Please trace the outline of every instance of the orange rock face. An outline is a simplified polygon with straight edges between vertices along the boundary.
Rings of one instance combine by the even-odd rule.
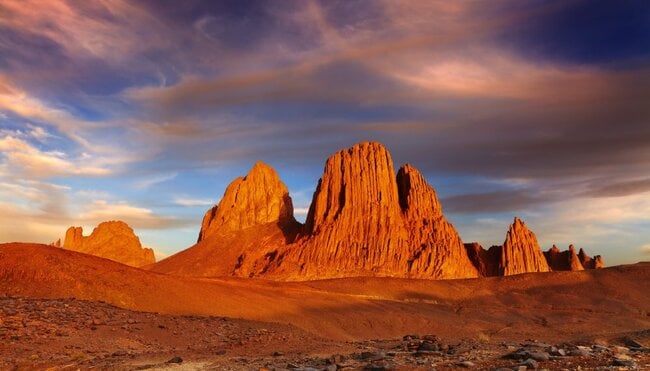
[[[568,250],[564,251],[560,251],[554,244],[551,249],[544,253],[548,264],[553,271],[579,271],[584,270],[583,266],[578,257],[576,253],[574,245],[570,245]]]
[[[314,193],[304,226],[294,220],[292,203],[287,188],[272,168],[258,162],[245,177],[237,178],[228,186],[220,203],[206,213],[196,245],[156,264],[151,269],[159,272],[199,276],[224,276],[257,277],[279,280],[303,280],[363,276],[380,276],[437,279],[466,278],[485,276],[498,276],[534,272],[549,272],[551,268],[533,233],[517,217],[510,227],[503,246],[493,246],[487,251],[477,244],[464,245],[454,227],[445,219],[437,195],[418,170],[408,164],[401,167],[396,175],[390,154],[380,143],[364,142],[334,154],[326,162],[323,174]],[[580,262],[573,249],[565,254],[558,251],[557,259],[554,251],[549,252],[554,266],[578,269]]]
[[[434,191],[415,168],[406,164],[396,176],[389,152],[379,143],[361,143],[349,149],[338,152],[327,160],[324,173],[317,186],[305,225],[301,228],[292,215],[291,200],[284,185],[269,167],[256,165],[246,177],[235,180],[228,188],[221,203],[206,214],[198,245],[158,263],[154,270],[212,275],[260,276],[284,280],[299,280],[357,276],[386,276],[432,278],[453,278],[478,277],[478,272],[471,263],[456,231],[445,219]],[[211,266],[203,266],[206,260],[212,262]]]
[[[301,226],[294,218],[292,202],[286,186],[280,179],[276,172],[268,165],[259,162],[254,165],[246,176],[235,179],[227,188],[219,204],[208,211],[204,218],[197,244],[157,263],[152,269],[161,272],[185,275],[253,277],[263,275],[277,262],[279,252],[294,240]]]
[[[578,258],[585,269],[595,269],[604,268],[605,266],[601,256],[597,255],[592,258],[587,255],[585,251],[581,247],[578,254]]]
[[[293,215],[293,206],[288,190],[273,168],[261,162],[257,162],[252,168],[247,176],[235,179],[227,188],[219,204],[208,211],[204,216],[198,242],[219,231],[239,231],[254,226],[270,223],[290,224],[295,222]]]
[[[155,263],[155,257],[152,249],[142,247],[139,238],[135,235],[133,230],[126,223],[119,221],[107,221],[99,224],[88,237],[84,237],[82,227],[70,227],[66,232],[63,248],[105,258],[132,266],[139,267]]]
[[[477,277],[478,273],[467,256],[459,236],[451,224],[446,221],[435,193],[416,169],[409,165],[403,167],[395,174],[391,157],[385,147],[377,143],[362,143],[339,152],[327,159],[323,175],[314,194],[304,231],[294,247],[288,250],[283,259],[290,263],[279,270],[291,279],[304,279],[358,276],[385,276],[426,278],[435,279]],[[299,271],[290,271],[287,267],[298,267]]]
[[[513,224],[511,224],[502,248],[501,258],[499,266],[499,275],[505,276],[523,273],[536,272],[549,272],[550,268],[540,248],[534,233],[528,229],[523,221],[515,217]]]

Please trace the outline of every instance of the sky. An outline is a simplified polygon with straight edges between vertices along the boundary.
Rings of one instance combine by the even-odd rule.
[[[25,241],[49,243],[63,236],[68,226],[81,225],[87,235],[100,221],[118,219],[129,222],[146,246],[154,247],[159,259],[195,243],[203,214],[220,199],[227,184],[261,159],[275,168],[290,190],[298,220],[304,219],[327,156],[361,141],[380,141],[391,151],[396,167],[408,162],[421,170],[441,200],[444,212],[466,242],[477,241],[486,246],[501,244],[515,214],[525,220],[545,250],[556,244],[564,250],[571,243],[602,256],[608,265],[650,260],[650,1],[442,1],[352,0],[330,1],[142,1],[107,0],[87,1],[0,0],[0,242]]]

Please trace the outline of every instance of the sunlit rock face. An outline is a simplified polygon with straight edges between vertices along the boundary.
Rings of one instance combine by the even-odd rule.
[[[70,227],[66,232],[63,248],[66,249],[101,257],[136,267],[140,267],[155,263],[154,251],[150,248],[143,248],[139,239],[129,225],[121,221],[108,221],[99,224],[93,231],[90,236],[83,236],[83,231],[82,227]]]
[[[464,245],[456,230],[446,219],[435,191],[416,168],[407,164],[395,171],[390,154],[383,145],[373,142],[363,142],[334,154],[327,159],[322,176],[318,182],[304,226],[294,219],[292,202],[287,188],[270,166],[257,162],[246,176],[235,179],[227,188],[219,204],[206,212],[196,245],[156,264],[153,269],[161,272],[202,276],[259,277],[278,280],[302,280],[365,276],[376,276],[441,279],[499,276],[536,272],[549,272],[554,265],[559,270],[578,270],[582,263],[573,249],[566,253],[550,251],[547,257],[541,250],[535,236],[520,219],[516,218],[508,230],[504,244],[486,250],[477,244]]]
[[[246,176],[235,179],[227,188],[220,202],[206,213],[203,220],[198,242],[203,240],[218,231],[236,231],[269,223],[294,223],[292,200],[286,186],[281,180],[273,168],[261,162],[257,162]]]
[[[505,276],[524,273],[535,272],[549,272],[550,268],[540,248],[534,233],[528,229],[523,221],[515,217],[514,222],[511,224],[506,236],[502,249],[499,267],[499,275]]]
[[[292,202],[287,188],[273,168],[261,162],[256,162],[246,176],[237,178],[228,185],[219,204],[208,210],[204,217],[197,244],[158,263],[152,269],[160,272],[184,275],[205,276],[209,277],[218,276],[253,277],[268,275],[268,271],[280,263],[280,252],[293,242],[302,225],[294,219]]]
[[[289,193],[273,169],[259,162],[246,177],[235,179],[228,187],[219,205],[209,210],[204,218],[198,244],[157,264],[153,270],[207,276],[228,275],[286,280],[299,280],[361,276],[415,277],[432,279],[478,277],[478,272],[469,259],[457,232],[444,217],[435,192],[414,167],[405,164],[396,175],[390,154],[382,144],[365,142],[334,154],[326,162],[323,174],[315,191],[305,225],[295,222]]]

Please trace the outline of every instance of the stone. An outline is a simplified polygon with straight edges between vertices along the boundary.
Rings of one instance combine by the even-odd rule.
[[[380,351],[381,352],[362,352],[361,354],[361,358],[362,360],[371,361],[381,360],[387,357],[385,353]]]
[[[499,266],[499,271],[500,275],[507,276],[517,274],[535,272],[549,272],[550,268],[540,248],[534,233],[528,229],[524,222],[515,216],[513,223],[511,224],[502,248]]]
[[[524,366],[531,369],[537,369],[539,366],[539,362],[531,358],[529,358],[522,362],[521,366]]]
[[[528,357],[529,357],[537,361],[547,361],[550,359],[550,355],[548,353],[544,352],[528,352]]]
[[[597,255],[592,258],[588,256],[584,250],[580,248],[578,255],[579,260],[585,269],[599,269],[605,267],[601,256]]]
[[[438,351],[440,350],[438,345],[436,343],[424,342],[418,346],[417,351],[421,352],[424,351]]]
[[[613,361],[613,365],[617,366],[634,367],[636,366],[636,360],[628,355],[624,354],[615,354],[614,357]]]
[[[464,246],[470,259],[482,277],[483,276],[505,276],[525,273],[540,272],[547,272],[551,271],[545,255],[540,248],[538,242],[534,233],[528,229],[524,222],[515,216],[513,223],[510,226],[503,245],[491,246],[487,251],[478,243],[465,244]]]
[[[312,199],[305,224],[298,223],[293,216],[293,205],[286,186],[271,167],[261,162],[256,163],[246,176],[235,179],[227,188],[220,202],[205,213],[197,244],[152,266],[150,270],[171,274],[208,277],[229,276],[290,281],[366,276],[435,279],[473,278],[483,276],[500,276],[534,272],[549,272],[551,268],[534,235],[520,219],[516,218],[510,227],[503,245],[484,250],[479,244],[464,244],[455,228],[445,217],[435,191],[416,168],[406,163],[395,172],[390,154],[383,145],[373,142],[364,142],[338,152],[328,158]],[[580,263],[580,256],[574,259],[575,251],[570,249],[569,264]],[[77,230],[71,230],[70,241],[78,239]]]
[[[256,162],[245,177],[239,177],[229,184],[219,204],[207,211],[204,217],[197,243],[218,232],[235,231],[270,223],[291,223],[295,222],[293,215],[293,205],[287,187],[281,180],[273,168],[262,162]]]
[[[591,355],[591,353],[589,350],[585,349],[574,349],[569,352],[569,353],[571,356],[582,357],[587,357]]]
[[[544,254],[548,264],[553,271],[579,271],[584,270],[583,266],[577,254],[576,253],[574,245],[570,245],[567,251],[560,251],[556,245],[553,245],[552,248],[545,252]]]
[[[475,364],[473,362],[469,361],[462,361],[457,363],[458,366],[466,368],[471,368],[475,367]]]
[[[183,359],[181,357],[177,356],[176,356],[165,362],[168,364],[179,364],[183,362]]]
[[[478,273],[469,259],[458,234],[451,224],[445,219],[435,192],[413,166],[404,165],[395,176],[392,159],[385,147],[378,143],[361,143],[332,155],[326,162],[324,172],[316,188],[303,231],[294,247],[290,248],[282,260],[290,266],[301,267],[298,272],[279,269],[291,279],[317,279],[357,276],[383,276],[440,279],[477,277]]]
[[[139,239],[129,225],[121,221],[107,221],[99,224],[88,237],[83,236],[83,231],[82,227],[70,227],[66,232],[63,247],[65,249],[105,258],[131,266],[140,267],[155,263],[154,251],[150,248],[143,248]]]

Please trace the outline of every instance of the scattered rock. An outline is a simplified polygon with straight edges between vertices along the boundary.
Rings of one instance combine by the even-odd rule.
[[[171,364],[179,364],[183,362],[183,359],[181,357],[177,356],[176,356],[166,361],[166,363]]]
[[[473,362],[469,361],[463,361],[456,364],[458,365],[458,366],[466,368],[471,368],[475,367],[475,364]]]
[[[536,369],[539,367],[539,363],[535,360],[531,358],[528,359],[526,359],[523,363],[522,361],[521,366],[524,366],[531,369]]]

